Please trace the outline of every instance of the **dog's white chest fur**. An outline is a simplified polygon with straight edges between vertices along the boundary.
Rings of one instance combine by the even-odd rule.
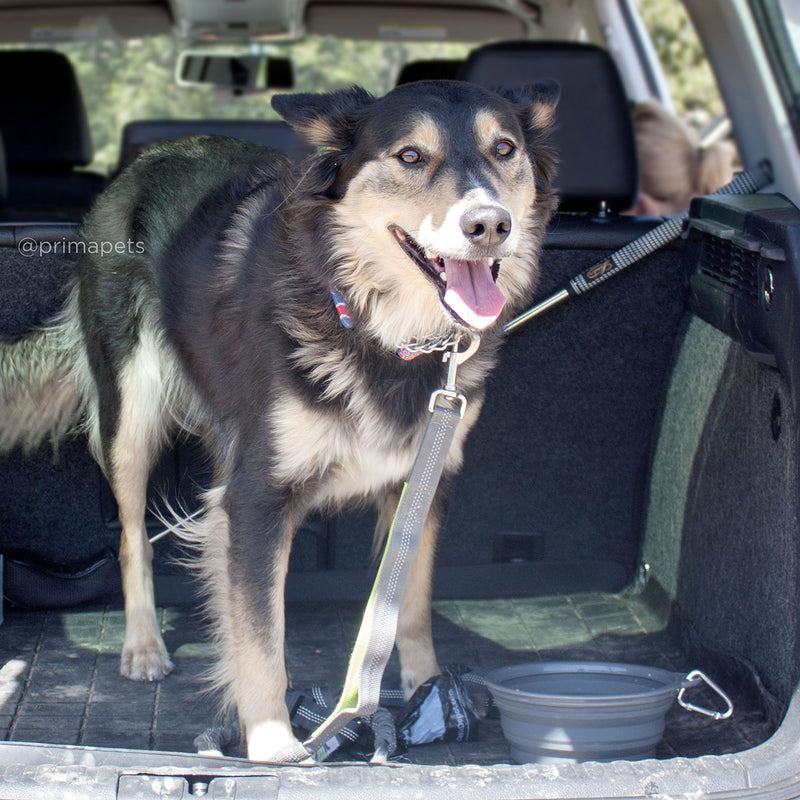
[[[382,422],[381,416],[366,409],[360,413],[346,413],[333,414],[315,410],[298,398],[287,393],[278,403],[281,411],[271,417],[270,422],[277,452],[281,453],[281,461],[273,466],[273,475],[278,481],[296,485],[311,481],[320,481],[314,500],[314,506],[335,505],[357,498],[364,498],[406,479],[415,458],[422,431],[410,441],[398,442],[396,430]]]

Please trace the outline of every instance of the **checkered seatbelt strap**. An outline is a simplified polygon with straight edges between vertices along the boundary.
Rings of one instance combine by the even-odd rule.
[[[672,217],[615,252],[607,258],[599,262],[570,280],[567,287],[550,296],[505,325],[503,330],[508,333],[565,300],[586,292],[618,274],[631,265],[677,238],[682,232],[684,224],[689,215],[688,211],[678,216]],[[753,194],[773,181],[772,172],[769,162],[763,161],[755,169],[738,174],[731,182],[714,192],[712,196],[744,194]]]

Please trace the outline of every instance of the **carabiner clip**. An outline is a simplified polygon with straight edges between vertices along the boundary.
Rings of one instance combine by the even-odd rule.
[[[733,705],[731,700],[722,689],[700,670],[693,670],[685,676],[686,683],[680,690],[677,697],[677,701],[684,709],[711,717],[716,720],[723,720],[729,718],[733,713]],[[725,711],[713,711],[688,702],[682,698],[686,690],[697,684],[698,679],[702,681],[716,693],[725,703],[726,707]]]
[[[443,355],[443,362],[448,364],[447,378],[444,387],[433,392],[429,401],[429,412],[433,413],[437,399],[441,397],[459,403],[460,415],[463,419],[467,405],[467,399],[463,394],[457,391],[456,384],[456,378],[458,367],[474,355],[480,344],[480,335],[473,330],[469,346],[463,351],[458,350],[458,343],[454,344],[452,350],[446,351]]]

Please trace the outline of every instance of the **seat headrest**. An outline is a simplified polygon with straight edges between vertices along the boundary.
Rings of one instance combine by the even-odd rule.
[[[598,211],[604,202],[610,211],[622,211],[635,205],[638,192],[638,165],[634,132],[629,104],[618,70],[610,55],[600,47],[584,43],[519,41],[489,45],[472,51],[458,77],[491,88],[512,88],[546,78],[554,78],[561,86],[561,97],[555,114],[556,126],[551,140],[559,154],[559,164],[555,184],[562,198],[561,209],[568,211]]]
[[[4,86],[0,103],[0,128],[4,130],[6,157],[9,167],[63,167],[84,166],[92,160],[92,148],[85,111],[79,87],[71,63],[64,55],[51,51],[12,51],[0,51],[0,80]]]
[[[463,60],[449,59],[429,59],[406,63],[401,69],[396,82],[397,86],[407,83],[423,80],[446,79],[455,79],[464,64]]]

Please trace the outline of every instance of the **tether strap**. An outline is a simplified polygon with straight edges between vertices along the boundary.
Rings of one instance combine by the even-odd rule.
[[[508,333],[530,320],[565,300],[584,293],[613,277],[631,265],[680,236],[685,222],[689,215],[688,211],[680,215],[671,218],[639,237],[615,252],[609,257],[591,267],[570,280],[568,286],[542,301],[504,326],[504,331]],[[773,181],[770,163],[763,161],[753,170],[742,173],[710,196],[717,196],[755,193]]]
[[[446,387],[434,393],[431,399],[430,413],[416,458],[402,491],[392,524],[388,533],[383,555],[351,656],[341,696],[330,716],[318,727],[303,745],[313,758],[322,761],[327,754],[324,744],[344,726],[355,718],[373,714],[378,707],[383,673],[394,646],[400,605],[408,576],[416,555],[423,527],[432,503],[458,423],[463,415],[466,399],[455,392],[454,382],[456,366],[470,356],[477,347],[477,336],[467,352],[448,352],[450,365]],[[450,405],[454,400],[461,403],[457,410]]]

